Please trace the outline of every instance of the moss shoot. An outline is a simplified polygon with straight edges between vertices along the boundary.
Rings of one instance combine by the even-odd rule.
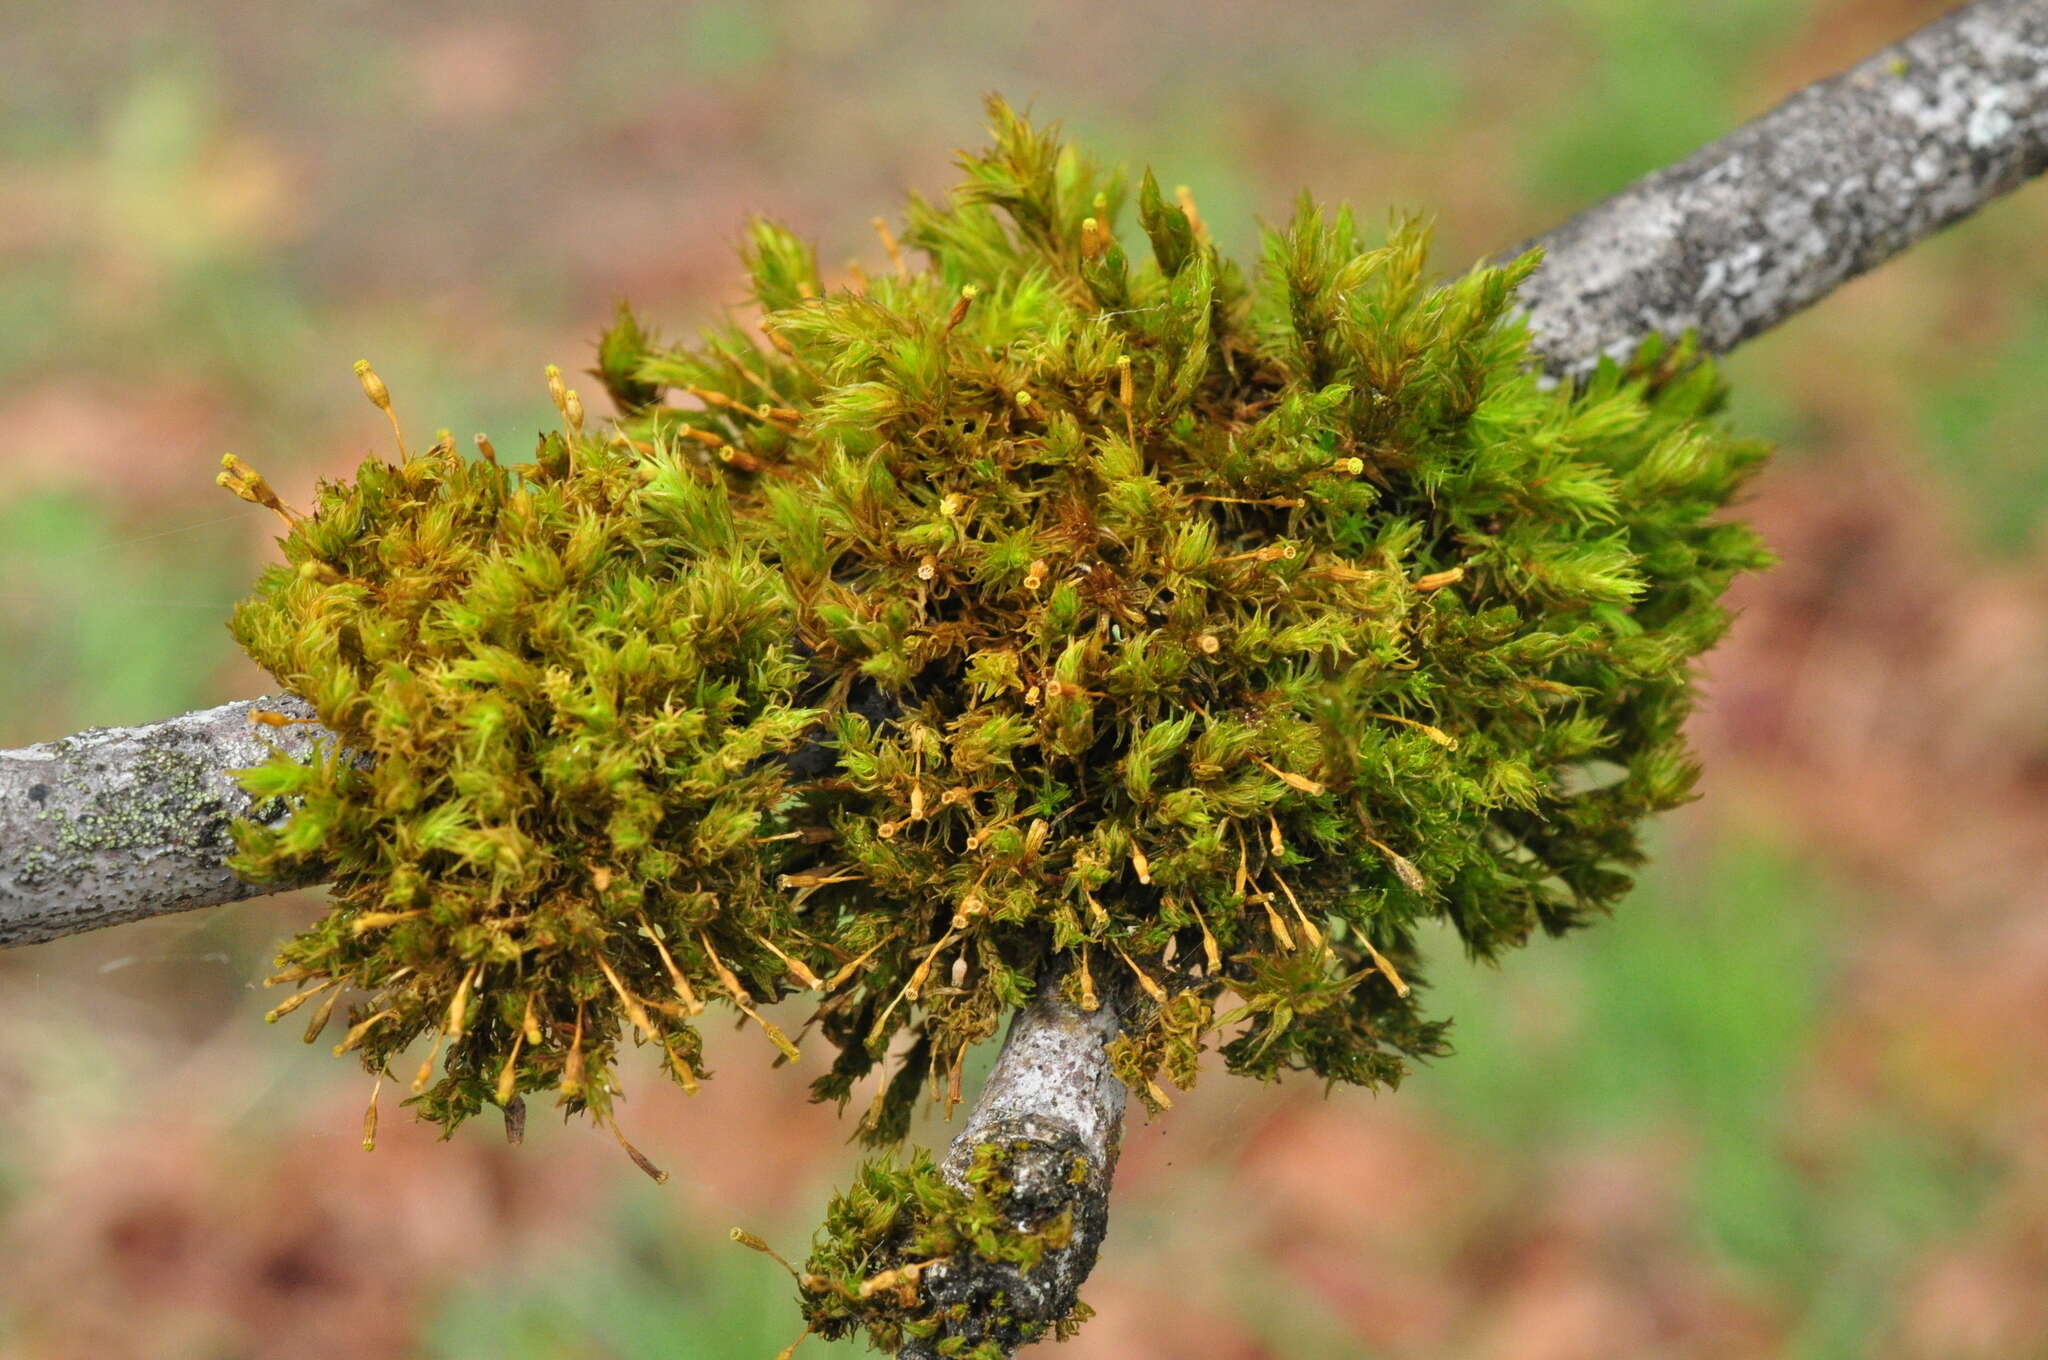
[[[1686,800],[1696,772],[1682,739],[1695,657],[1724,630],[1723,588],[1765,557],[1749,529],[1716,518],[1764,453],[1711,421],[1722,389],[1685,348],[1655,349],[1572,390],[1541,381],[1514,300],[1536,257],[1433,281],[1420,225],[1398,222],[1379,245],[1305,197],[1248,270],[1219,256],[1187,200],[1104,169],[995,101],[992,139],[945,202],[912,199],[886,266],[828,281],[807,245],[766,221],[745,232],[754,309],[686,344],[663,343],[624,310],[597,350],[616,421],[587,426],[579,395],[552,380],[562,423],[516,465],[437,444],[324,486],[232,623],[235,638],[346,743],[307,764],[280,759],[246,775],[253,794],[292,800],[286,825],[241,824],[236,869],[254,879],[323,874],[334,886],[330,913],[285,948],[279,966],[322,1024],[346,992],[344,1049],[378,1072],[424,1035],[433,1047],[412,1085],[417,1112],[443,1126],[538,1091],[607,1120],[627,1042],[687,1087],[703,1075],[697,1024],[708,1006],[752,1018],[767,1056],[815,1042],[836,1055],[813,1095],[845,1104],[862,1077],[887,1066],[860,1128],[874,1142],[899,1138],[922,1091],[955,1095],[964,1055],[1051,974],[1084,1006],[1112,980],[1137,996],[1112,1055],[1118,1074],[1154,1106],[1191,1084],[1210,1045],[1232,1073],[1382,1085],[1444,1046],[1444,1024],[1423,1010],[1414,931],[1442,918],[1479,957],[1586,922],[1627,890],[1645,817]],[[758,1008],[795,992],[816,1003],[801,1036],[785,1035]],[[243,495],[269,490],[239,464],[226,479]]]

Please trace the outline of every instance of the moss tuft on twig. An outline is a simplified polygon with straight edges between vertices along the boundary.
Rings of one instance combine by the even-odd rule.
[[[419,1113],[444,1125],[537,1091],[607,1119],[627,1039],[687,1086],[702,1076],[696,1017],[710,1004],[753,1018],[769,1057],[796,1047],[758,1008],[795,991],[817,1000],[803,1038],[837,1050],[814,1095],[845,1103],[859,1079],[891,1063],[861,1128],[878,1142],[901,1136],[922,1089],[946,1096],[969,1049],[1055,960],[1081,1005],[1108,971],[1135,988],[1114,1068],[1156,1106],[1216,1042],[1231,1071],[1379,1085],[1443,1046],[1443,1024],[1425,1014],[1413,929],[1440,916],[1481,956],[1585,922],[1626,890],[1643,819],[1688,797],[1695,772],[1681,737],[1696,656],[1721,634],[1729,578],[1766,560],[1749,529],[1716,519],[1764,451],[1714,424],[1719,382],[1687,349],[1655,347],[1569,391],[1540,382],[1513,305],[1536,256],[1432,282],[1420,225],[1397,222],[1381,245],[1305,198],[1246,275],[1147,174],[1130,186],[996,101],[992,140],[945,203],[911,200],[901,244],[925,264],[834,282],[788,232],[756,222],[743,248],[759,316],[670,347],[624,313],[603,339],[597,370],[623,414],[600,430],[557,374],[549,382],[562,422],[522,465],[461,458],[448,437],[325,486],[233,623],[236,638],[355,753],[259,767],[247,787],[295,808],[284,826],[239,825],[237,869],[254,879],[329,878],[334,908],[283,951],[283,979],[351,988],[346,1042],[376,1072],[423,1034],[438,1044],[414,1084]]]

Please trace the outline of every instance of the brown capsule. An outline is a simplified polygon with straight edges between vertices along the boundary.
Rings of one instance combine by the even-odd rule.
[[[972,303],[979,293],[978,286],[970,283],[962,286],[959,296],[948,317],[942,337],[948,337],[966,316]]]
[[[625,1138],[615,1121],[607,1120],[608,1125],[616,1140],[629,1157],[639,1169],[657,1184],[666,1184],[669,1178],[667,1173],[656,1166],[629,1141]]]
[[[1100,223],[1091,215],[1082,221],[1080,231],[1080,252],[1084,260],[1094,260],[1104,252],[1105,245],[1101,237]]]
[[[317,1009],[309,1021],[303,1036],[303,1042],[309,1045],[317,1041],[325,1029],[338,1001],[345,990],[342,986],[336,985],[330,990],[326,999]]]
[[[791,342],[774,328],[773,319],[765,316],[759,324],[759,329],[768,340],[771,346],[786,357],[794,358],[796,352]]]

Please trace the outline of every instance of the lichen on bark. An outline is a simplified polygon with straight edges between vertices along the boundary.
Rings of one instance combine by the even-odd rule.
[[[0,947],[36,942],[80,929],[111,925],[157,914],[169,903],[180,909],[237,900],[261,891],[224,864],[233,847],[230,826],[238,817],[270,822],[283,816],[283,806],[253,799],[235,780],[234,769],[259,763],[274,752],[302,755],[310,745],[304,733],[250,723],[249,712],[309,713],[296,699],[280,698],[232,704],[141,728],[96,728],[0,756],[0,842],[10,849],[0,860]]]

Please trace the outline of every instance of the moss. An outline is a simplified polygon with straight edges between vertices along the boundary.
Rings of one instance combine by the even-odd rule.
[[[799,1282],[803,1307],[809,1327],[830,1340],[864,1331],[874,1348],[892,1354],[909,1342],[921,1343],[932,1354],[976,1360],[1001,1360],[1017,1347],[1051,1333],[1064,1340],[1090,1312],[1077,1302],[1057,1320],[1043,1321],[1005,1291],[1075,1242],[1072,1202],[1022,1193],[1014,1169],[1014,1158],[1035,1152],[1031,1144],[984,1143],[974,1147],[964,1190],[953,1187],[925,1151],[917,1150],[904,1164],[884,1158],[863,1165],[851,1188],[833,1200]]]
[[[1140,988],[1114,1063],[1155,1104],[1217,1039],[1233,1073],[1389,1085],[1445,1038],[1421,1004],[1414,929],[1443,917],[1479,957],[1588,921],[1627,890],[1644,817],[1688,798],[1695,771],[1682,739],[1695,657],[1721,634],[1730,576],[1765,560],[1750,530],[1715,518],[1763,453],[1714,424],[1718,380],[1684,348],[1657,347],[1574,390],[1545,390],[1514,303],[1535,256],[1433,282],[1416,223],[1367,245],[1349,215],[1303,200],[1249,273],[1219,256],[1193,216],[993,104],[993,139],[946,202],[911,201],[902,243],[923,259],[830,286],[807,246],[767,222],[750,227],[744,251],[761,320],[665,345],[625,312],[600,344],[598,373],[622,410],[613,427],[585,429],[580,399],[556,386],[564,423],[516,467],[459,457],[448,440],[325,486],[232,624],[239,642],[368,762],[279,760],[248,774],[251,792],[294,802],[285,826],[239,825],[237,869],[254,879],[326,875],[334,907],[282,953],[284,979],[361,989],[345,1041],[376,1071],[422,1034],[440,1037],[416,1084],[419,1112],[445,1125],[533,1090],[605,1116],[629,1036],[686,1084],[699,1076],[698,1012],[811,993],[814,1035],[837,1053],[813,1094],[838,1102],[897,1051],[862,1131],[888,1140],[1057,959],[1077,997],[1111,973]]]

